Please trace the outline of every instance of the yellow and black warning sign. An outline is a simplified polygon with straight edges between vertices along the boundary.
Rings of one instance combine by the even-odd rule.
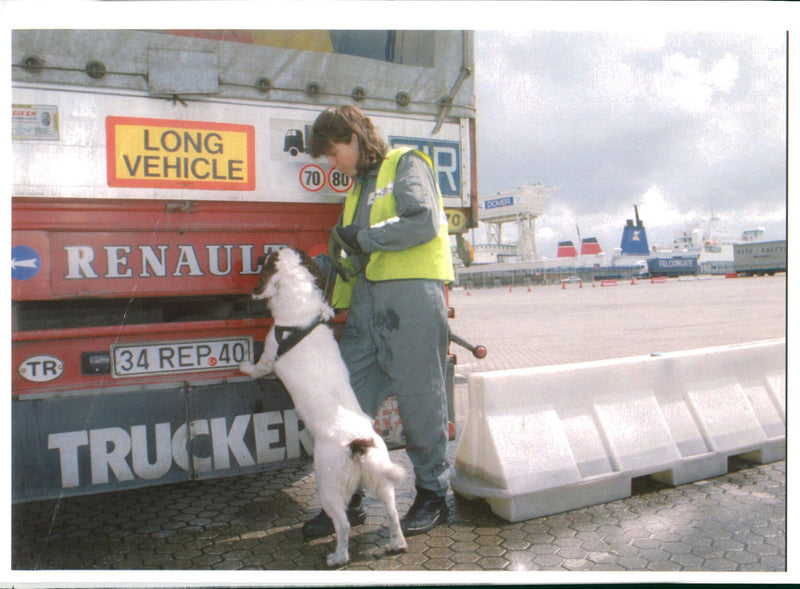
[[[233,124],[123,117],[106,117],[107,159],[107,178],[109,186],[214,190],[255,190],[255,131],[253,126]]]

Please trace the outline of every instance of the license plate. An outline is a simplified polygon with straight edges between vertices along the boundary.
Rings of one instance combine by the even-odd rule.
[[[252,361],[252,350],[253,346],[251,337],[230,338],[137,344],[115,344],[110,347],[110,351],[113,377],[118,378],[192,372],[201,372],[237,368],[242,361]]]

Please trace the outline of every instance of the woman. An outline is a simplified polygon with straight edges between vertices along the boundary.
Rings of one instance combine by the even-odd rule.
[[[445,457],[447,438],[447,405],[445,384],[448,329],[444,284],[454,279],[446,220],[430,159],[420,152],[407,149],[390,149],[377,133],[372,121],[354,106],[328,108],[315,120],[309,145],[312,157],[326,156],[331,167],[354,178],[354,184],[347,197],[341,223],[333,229],[334,237],[348,253],[341,263],[348,271],[337,277],[332,298],[333,307],[349,309],[346,326],[340,339],[341,352],[350,372],[351,382],[363,411],[374,417],[384,400],[395,395],[406,441],[406,450],[414,469],[417,498],[401,523],[405,535],[420,534],[448,520],[448,509],[445,496],[449,488],[449,466]],[[321,536],[334,530],[324,511],[303,526],[306,536]],[[365,521],[360,496],[355,495],[348,513],[353,525]]]

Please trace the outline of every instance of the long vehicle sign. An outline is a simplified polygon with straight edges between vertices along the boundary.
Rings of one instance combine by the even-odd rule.
[[[252,361],[253,342],[251,337],[213,339],[142,344],[111,345],[112,376],[118,378],[214,370],[237,368],[242,361]]]
[[[189,121],[149,119],[110,116],[106,118],[108,178],[109,186],[161,188],[200,188],[212,190],[255,190],[255,131],[253,126]]]

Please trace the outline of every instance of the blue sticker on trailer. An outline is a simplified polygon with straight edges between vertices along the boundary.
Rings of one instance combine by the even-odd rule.
[[[38,253],[28,246],[14,246],[11,250],[11,275],[13,280],[26,280],[35,276],[39,271],[41,267],[41,259]]]
[[[389,136],[389,143],[392,148],[407,147],[419,150],[429,156],[433,162],[437,175],[437,181],[443,197],[461,197],[461,178],[460,143],[456,141],[435,140],[405,137]]]

